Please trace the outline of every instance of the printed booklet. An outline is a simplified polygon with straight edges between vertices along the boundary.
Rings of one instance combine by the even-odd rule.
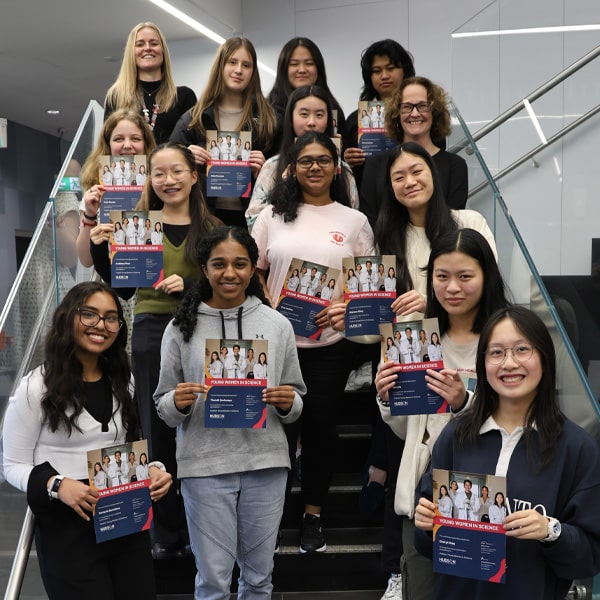
[[[379,324],[395,322],[396,318],[391,306],[396,297],[396,279],[395,275],[396,259],[395,255],[378,255],[343,258],[344,299],[346,303],[345,332],[346,337],[365,336],[375,336],[372,341],[377,341],[380,335]]]
[[[207,165],[206,184],[207,188],[206,195],[210,197],[238,197],[249,198],[251,194],[251,178],[250,155],[252,148],[251,132],[226,131],[208,130],[206,147],[211,157]]]
[[[358,101],[358,145],[365,153],[367,157],[386,151],[389,151],[397,145],[396,141],[386,136],[385,121],[385,107],[382,101],[377,100],[373,101]]]
[[[291,323],[296,335],[316,340],[320,338],[322,331],[315,323],[315,316],[329,305],[334,296],[338,297],[340,294],[336,292],[340,270],[309,261],[295,258],[291,261],[277,305],[277,310],[287,317]]]
[[[106,188],[101,200],[99,218],[99,223],[108,223],[110,219],[109,215],[111,210],[133,211],[141,196],[147,177],[147,155],[121,156],[104,155],[100,157],[99,183]]]
[[[433,501],[436,505],[433,534],[433,572],[497,583],[504,583],[506,572],[506,539],[504,527],[502,523],[509,510],[508,499],[506,495],[506,478],[490,475],[457,472],[433,468]]]
[[[451,407],[440,395],[428,389],[425,379],[427,369],[440,370],[444,368],[443,353],[439,340],[439,327],[437,319],[425,319],[398,323],[380,325],[382,357],[384,361],[394,360],[402,365],[395,385],[389,392],[390,410],[392,415],[437,414],[449,412]]]
[[[162,211],[111,211],[109,217],[115,228],[109,241],[111,269],[111,281],[112,287],[155,287],[164,279],[163,258]]]
[[[205,384],[210,387],[206,395],[205,408],[205,426],[213,428],[252,428],[257,429],[266,428],[267,407],[262,398],[262,391],[267,388],[268,366],[268,341],[263,339],[248,340],[238,339],[207,339],[205,349]]]
[[[98,491],[99,497],[93,512],[93,519],[97,543],[98,543],[152,528],[153,512],[149,489],[150,482],[148,472],[148,449],[147,440],[135,441],[89,451],[87,454],[90,486]]]

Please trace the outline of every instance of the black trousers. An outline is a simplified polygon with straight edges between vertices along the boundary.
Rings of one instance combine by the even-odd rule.
[[[70,508],[57,500],[55,511],[36,517],[35,543],[43,582],[49,599],[54,600],[129,600],[133,598],[144,600],[153,600],[156,596],[154,574],[148,531],[138,533],[96,544],[93,521],[85,521]]]

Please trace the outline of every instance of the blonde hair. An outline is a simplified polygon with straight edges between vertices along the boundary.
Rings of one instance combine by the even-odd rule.
[[[110,145],[110,139],[114,130],[119,123],[124,120],[128,120],[138,127],[142,133],[144,140],[144,153],[148,154],[155,148],[156,144],[152,131],[141,114],[133,109],[121,108],[110,114],[104,123],[100,133],[96,146],[92,152],[88,157],[82,167],[80,177],[80,183],[83,190],[87,190],[99,182],[99,171],[101,167],[100,156],[111,154]]]
[[[166,112],[175,105],[177,94],[177,89],[173,78],[169,51],[164,36],[156,25],[150,22],[141,22],[130,31],[125,45],[121,67],[116,80],[107,92],[105,99],[105,105],[110,105],[113,109],[126,108],[137,110],[144,106],[143,94],[138,83],[135,49],[136,38],[141,29],[148,28],[153,29],[158,37],[162,48],[163,56],[163,62],[161,67],[162,81],[156,96],[156,102],[160,108],[160,112]]]
[[[277,125],[275,114],[271,106],[262,94],[256,51],[251,41],[243,37],[233,37],[226,40],[218,50],[209,75],[206,86],[198,101],[192,109],[192,118],[188,128],[192,129],[196,128],[202,137],[206,137],[206,130],[202,122],[202,113],[209,107],[216,107],[225,93],[225,87],[223,72],[225,65],[234,52],[241,48],[246,49],[251,57],[253,70],[249,83],[243,93],[243,106],[242,115],[236,129],[241,130],[249,130],[256,134],[268,147],[273,141]],[[254,119],[254,105],[257,110],[258,119]],[[214,118],[219,126],[217,113]]]

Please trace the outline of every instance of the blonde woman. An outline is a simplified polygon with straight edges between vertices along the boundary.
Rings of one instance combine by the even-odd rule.
[[[165,38],[156,25],[149,22],[141,22],[130,31],[125,47],[121,67],[116,80],[107,92],[105,100],[105,119],[117,108],[128,108],[142,114],[152,130],[157,143],[167,142],[179,117],[196,103],[195,93],[188,87],[176,86],[173,79],[169,53]]]

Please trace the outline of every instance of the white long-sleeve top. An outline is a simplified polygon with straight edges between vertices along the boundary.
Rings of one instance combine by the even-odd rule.
[[[14,395],[10,398],[3,425],[4,472],[8,482],[25,493],[29,477],[34,466],[47,461],[62,475],[75,479],[85,479],[89,477],[87,458],[87,451],[118,444],[125,442],[126,432],[119,412],[115,413],[108,425],[108,432],[101,432],[101,424],[84,409],[78,419],[79,432],[75,427],[69,437],[63,427],[54,432],[44,423],[41,402],[45,390],[42,367],[38,367],[23,378]],[[117,402],[113,397],[113,413],[117,408]]]

